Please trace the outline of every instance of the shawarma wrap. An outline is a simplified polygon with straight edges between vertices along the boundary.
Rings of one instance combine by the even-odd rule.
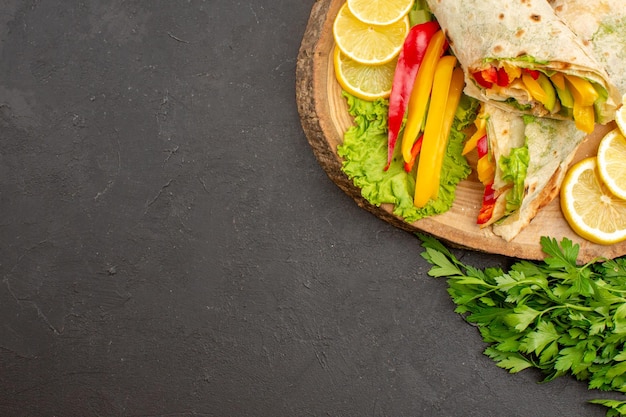
[[[506,110],[530,115],[575,121],[578,128],[587,132],[592,131],[596,123],[606,123],[614,119],[614,112],[621,98],[603,66],[594,57],[591,51],[555,12],[546,0],[517,0],[505,2],[494,0],[427,0],[429,7],[446,34],[451,48],[464,69],[466,81],[466,94]]]
[[[489,145],[490,157],[495,169],[492,186],[495,202],[491,216],[480,226],[485,227],[491,225],[494,233],[509,241],[519,234],[531,221],[540,209],[552,201],[558,194],[566,172],[577,150],[585,138],[585,133],[576,128],[574,122],[543,118],[527,115],[523,116],[505,111],[486,102],[483,112],[487,120],[487,138]]]

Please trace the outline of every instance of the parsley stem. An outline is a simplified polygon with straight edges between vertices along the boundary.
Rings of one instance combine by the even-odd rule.
[[[569,303],[565,303],[563,304],[557,305],[547,308],[540,313],[540,315],[544,315],[543,314],[556,309],[563,308],[580,311],[593,312],[594,308],[571,304]]]

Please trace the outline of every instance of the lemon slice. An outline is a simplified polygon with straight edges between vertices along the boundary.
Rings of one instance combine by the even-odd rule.
[[[598,173],[596,157],[589,157],[579,162],[569,169],[561,188],[560,202],[563,214],[572,229],[582,237],[592,242],[600,244],[612,244],[626,239],[626,201],[614,196],[603,183]]]
[[[347,0],[348,7],[354,16],[361,21],[365,23],[379,25],[388,25],[398,21],[408,14],[413,5],[414,0]]]
[[[626,135],[626,95],[625,93],[622,97],[622,106],[616,111],[615,118],[616,123],[623,135]]]
[[[335,19],[333,26],[333,35],[336,43],[343,53],[353,60],[364,64],[377,65],[386,63],[398,56],[410,27],[408,17],[404,17],[395,23],[381,26],[364,23],[355,17],[350,11],[345,2]]]
[[[626,139],[619,129],[614,129],[605,135],[602,139],[599,145],[597,154],[599,175],[609,190],[619,198],[626,199]]]
[[[362,64],[351,59],[341,52],[340,48],[334,47],[334,66],[337,80],[343,89],[355,96],[365,100],[372,101],[379,98],[389,98],[391,91],[397,59],[381,65],[370,65]]]

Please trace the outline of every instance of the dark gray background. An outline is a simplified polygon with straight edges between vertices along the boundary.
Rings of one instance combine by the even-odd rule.
[[[455,314],[444,281],[428,277],[418,238],[387,224],[363,210],[330,181],[317,163],[301,129],[295,101],[295,59],[314,0],[146,0],[140,1],[0,0],[0,416],[521,416],[603,416],[604,409],[584,402],[599,395],[568,376],[541,386],[536,371],[510,375],[481,353],[485,347],[476,330]],[[509,265],[509,259],[471,252],[455,251],[474,266]]]

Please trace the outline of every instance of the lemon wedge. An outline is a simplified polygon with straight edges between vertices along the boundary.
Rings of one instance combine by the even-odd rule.
[[[351,59],[341,52],[340,48],[334,47],[334,66],[337,79],[342,88],[351,94],[362,99],[370,101],[380,98],[387,98],[390,96],[397,59],[381,65],[370,65],[362,64]]]
[[[560,201],[563,214],[571,228],[580,236],[592,242],[607,245],[626,240],[626,201],[619,198],[612,194],[602,181],[598,172],[598,162],[596,157],[589,157],[577,163],[569,169],[561,188]]]
[[[362,22],[351,13],[347,3],[343,3],[333,24],[333,34],[336,44],[345,55],[355,61],[370,65],[379,65],[391,61],[398,56],[411,26],[407,15],[394,23],[387,25],[375,25]]]
[[[414,0],[347,0],[348,7],[354,16],[361,21],[365,23],[377,25],[388,25],[396,22],[405,17],[413,6]]]

